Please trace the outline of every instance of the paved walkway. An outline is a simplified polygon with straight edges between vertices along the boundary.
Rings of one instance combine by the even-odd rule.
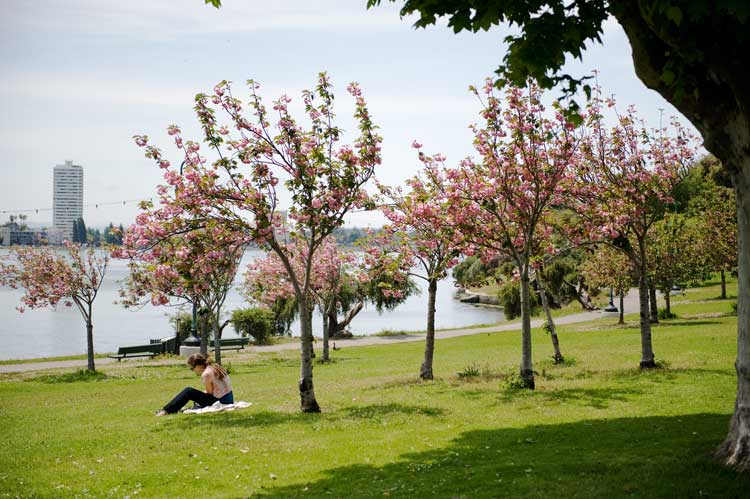
[[[349,339],[335,339],[338,347],[384,345],[420,341],[424,339],[424,334],[405,334],[396,336],[360,336]],[[0,373],[26,372],[50,369],[79,368],[86,367],[87,363],[86,359],[22,363],[0,365]],[[492,333],[514,331],[519,331],[521,327],[520,320],[489,327],[473,327],[444,331],[437,331],[435,335],[437,339],[451,338],[486,333]],[[555,319],[555,324],[560,325],[579,323],[598,319],[602,317],[602,311],[593,311],[564,316]],[[299,349],[298,342],[291,342],[273,345],[248,347],[246,351],[251,353],[274,352]],[[131,359],[118,363],[128,365],[134,365],[146,363],[150,365],[163,364],[178,364],[184,361],[180,359],[165,359],[157,361]],[[625,298],[625,313],[632,313],[638,310],[638,298],[637,289],[632,289]],[[105,358],[98,358],[95,362],[97,366],[118,364],[117,359]],[[544,320],[540,319],[535,319],[531,321],[532,328],[541,326]]]

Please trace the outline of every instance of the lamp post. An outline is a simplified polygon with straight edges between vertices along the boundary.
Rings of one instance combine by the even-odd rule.
[[[619,309],[615,306],[614,301],[613,287],[610,287],[609,294],[609,302],[607,306],[602,310],[606,315],[610,315],[619,314]]]
[[[192,314],[191,331],[189,336],[183,340],[182,345],[190,348],[200,347],[201,341],[196,335],[197,331],[197,306],[195,298],[192,301]],[[180,169],[180,175],[184,174],[183,173],[183,168],[186,161],[185,159],[181,164]]]

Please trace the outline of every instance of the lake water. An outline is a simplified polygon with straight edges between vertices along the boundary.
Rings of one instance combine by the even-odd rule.
[[[80,313],[75,307],[69,308],[27,310],[20,314],[15,308],[20,302],[23,291],[0,287],[0,359],[16,359],[80,354],[85,353],[85,327]],[[168,318],[177,311],[176,307],[165,306],[157,307],[149,305],[139,310],[128,310],[112,303],[117,299],[118,284],[127,274],[127,261],[111,260],[107,275],[94,305],[93,318],[95,352],[114,352],[120,346],[148,343],[149,339],[169,336],[173,334]],[[422,293],[411,297],[396,309],[379,313],[371,306],[366,306],[352,322],[349,329],[355,334],[371,334],[386,330],[420,331],[425,329],[427,300],[426,283],[418,279]],[[436,328],[459,327],[482,323],[494,323],[504,320],[502,311],[461,303],[453,298],[455,290],[452,279],[448,278],[439,284],[436,302]],[[224,307],[226,312],[249,306],[236,290],[231,290]],[[322,335],[322,319],[316,312],[313,321],[314,335]],[[259,250],[246,252],[242,264],[263,255]],[[230,326],[225,331],[225,337],[237,336]],[[296,324],[291,327],[293,335],[299,330]]]

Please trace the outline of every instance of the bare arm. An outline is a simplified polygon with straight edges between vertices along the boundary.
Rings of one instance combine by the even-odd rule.
[[[213,376],[210,374],[206,376],[202,376],[202,380],[204,383],[205,389],[205,393],[212,395],[213,393],[213,384],[212,382]]]

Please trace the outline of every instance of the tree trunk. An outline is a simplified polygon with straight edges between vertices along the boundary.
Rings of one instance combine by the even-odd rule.
[[[312,345],[313,340],[311,316],[307,303],[305,299],[298,299],[299,306],[300,328],[301,356],[301,364],[299,386],[299,390],[301,401],[301,411],[306,412],[317,413],[321,411],[315,397],[313,384]]]
[[[659,324],[658,313],[658,307],[656,295],[656,288],[651,279],[648,279],[648,288],[650,304],[650,324]]]
[[[624,317],[624,298],[625,292],[621,291],[619,298],[619,306],[620,304],[619,310],[620,314],[619,315],[619,319],[618,324],[625,324]]]
[[[685,69],[696,92],[682,92],[683,86],[673,84],[663,77],[665,66],[680,57],[673,57],[672,47],[664,42],[643,18],[641,2],[613,2],[611,12],[623,26],[631,44],[636,73],[647,86],[659,92],[692,122],[702,135],[705,147],[720,159],[725,170],[734,174],[737,200],[738,258],[738,357],[735,365],[738,377],[737,398],[728,436],[716,453],[722,463],[744,470],[750,470],[750,204],[750,101],[746,86],[746,65],[734,63],[729,48],[720,43],[713,45],[711,51],[699,61],[691,58],[690,64],[674,67],[679,75]],[[723,23],[716,23],[717,29],[723,29]]]
[[[359,301],[346,315],[341,322],[339,322],[335,312],[329,317],[329,328],[331,332],[331,338],[334,339],[342,332],[346,330],[345,329],[363,308],[365,302]]]
[[[90,371],[95,371],[94,351],[93,338],[93,325],[91,319],[91,308],[89,305],[89,314],[86,322],[87,344],[87,369]]]
[[[217,364],[221,364],[221,330],[219,322],[219,310],[217,310],[213,326],[214,326],[214,359]]]
[[[332,303],[322,312],[323,318],[323,349],[322,360],[327,363],[330,359],[329,352],[329,343],[331,322],[330,319],[330,312],[332,307],[335,314],[335,300],[332,300]]]
[[[546,294],[540,272],[537,269],[536,275],[538,291],[546,317],[548,327],[554,351],[554,356],[553,358],[556,364],[564,363],[564,359],[559,347],[559,342],[554,322],[550,310]]]
[[[667,289],[664,293],[666,312],[667,317],[671,317],[671,302],[670,298],[671,290]]]
[[[428,380],[433,379],[433,366],[434,346],[435,324],[435,308],[437,285],[437,279],[431,278],[428,285],[428,302],[427,325],[424,358],[420,368],[420,378]]]
[[[750,470],[750,158],[746,154],[744,163],[735,177],[735,185],[737,202],[738,254],[738,324],[736,369],[737,375],[737,392],[734,413],[731,419],[727,437],[715,454],[723,464],[745,471]]]
[[[726,277],[725,270],[722,269],[720,273],[721,277],[721,299],[725,299],[727,298],[726,287]]]
[[[201,337],[200,352],[204,357],[208,358],[208,336],[207,317],[205,313],[201,314],[199,312],[199,323],[201,330]]]
[[[521,269],[520,293],[521,307],[522,331],[522,356],[520,368],[520,375],[526,387],[533,390],[535,388],[535,384],[532,366],[531,336],[530,289],[528,268],[525,264]]]
[[[656,367],[652,346],[651,335],[650,309],[649,304],[649,287],[647,274],[644,262],[645,261],[641,259],[639,277],[639,293],[640,315],[641,344],[642,348],[642,357],[640,363],[642,369]]]

